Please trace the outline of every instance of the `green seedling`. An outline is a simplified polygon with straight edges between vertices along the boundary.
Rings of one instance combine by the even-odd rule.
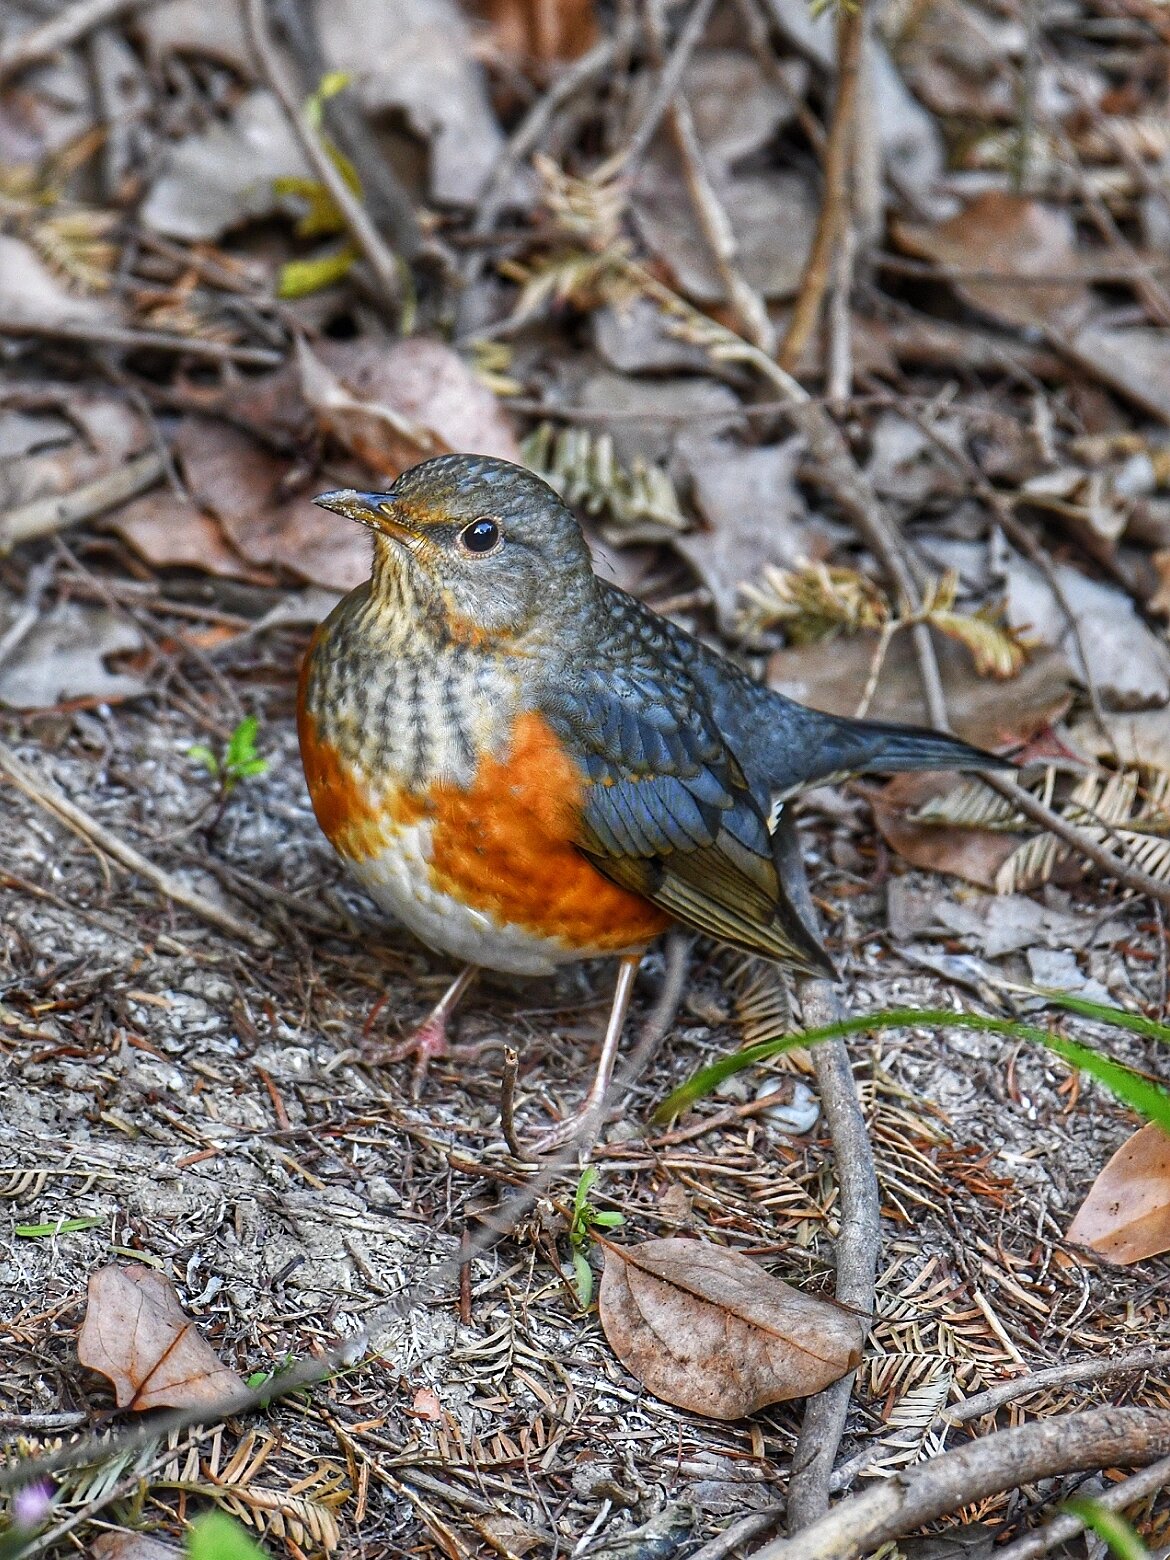
[[[187,1560],[267,1560],[268,1553],[251,1539],[241,1524],[221,1512],[210,1512],[196,1520],[189,1531],[186,1542]]]
[[[254,715],[249,715],[239,722],[230,737],[221,756],[204,744],[195,744],[188,748],[187,756],[204,767],[211,776],[218,781],[225,799],[240,781],[265,773],[269,766],[267,759],[261,756],[256,746],[259,719]]]
[[[624,1224],[624,1215],[614,1210],[596,1210],[587,1198],[598,1173],[595,1167],[589,1166],[582,1173],[575,1191],[568,1233],[576,1293],[582,1309],[588,1309],[592,1301],[594,1288],[594,1275],[587,1256],[592,1230],[596,1228],[612,1230]]]
[[[1116,1560],[1150,1560],[1149,1552],[1139,1535],[1127,1519],[1098,1500],[1090,1497],[1077,1497],[1065,1503],[1064,1509],[1074,1515],[1106,1544]]]
[[[39,1223],[15,1225],[14,1230],[15,1236],[27,1239],[39,1239],[86,1230],[103,1224],[105,1220],[100,1216],[90,1216]]]

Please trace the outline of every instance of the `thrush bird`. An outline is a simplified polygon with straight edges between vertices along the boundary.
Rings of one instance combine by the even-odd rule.
[[[675,923],[807,973],[835,973],[817,935],[786,803],[803,788],[858,773],[1001,767],[1001,761],[946,734],[819,713],[767,689],[728,660],[595,573],[580,525],[553,490],[532,472],[502,460],[449,454],[410,468],[385,492],[331,491],[315,502],[368,527],[374,535],[372,578],[343,599],[312,637],[299,682],[298,729],[311,802],[324,832],[369,894],[428,945],[468,966],[398,1055],[416,1054],[417,1075],[446,1044],[447,1020],[478,966],[521,975],[544,975],[564,962],[617,954],[621,971],[586,1114],[604,1101],[640,956],[654,938]],[[572,1137],[571,1121],[542,1146]]]

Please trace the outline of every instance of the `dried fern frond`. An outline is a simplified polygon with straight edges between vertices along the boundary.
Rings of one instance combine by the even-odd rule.
[[[117,221],[116,214],[92,210],[78,209],[61,211],[32,222],[28,228],[29,242],[51,269],[87,292],[104,292],[111,287],[119,250],[110,238]]]
[[[1126,859],[1160,881],[1170,881],[1170,773],[1156,770],[1147,781],[1141,770],[1091,770],[1079,778],[1067,796],[1056,796],[1060,770],[1050,767],[1026,789],[1093,840],[1125,854]],[[941,796],[930,799],[908,815],[910,821],[931,826],[1029,835],[1000,867],[995,884],[997,893],[1021,892],[1049,881],[1058,867],[1076,855],[1072,848],[1048,832],[1036,832],[1034,825],[1007,800],[975,780],[968,779]]]
[[[781,1036],[795,1026],[789,986],[778,966],[769,960],[748,955],[735,958],[727,970],[725,981],[732,994],[735,1017],[740,1027],[743,1046],[749,1046]],[[791,1053],[785,1053],[777,1062],[787,1061]]]
[[[740,633],[753,634],[782,624],[789,638],[796,643],[817,642],[841,633],[883,629],[891,617],[888,599],[876,584],[856,570],[817,563],[806,563],[790,570],[766,564],[759,583],[746,583],[740,588],[743,600],[737,624]]]
[[[533,159],[533,166],[541,185],[540,206],[552,222],[558,233],[574,243],[597,253],[613,249],[622,242],[622,224],[629,196],[629,182],[619,177],[592,178],[571,176],[547,155],[537,154]]]
[[[1022,637],[1004,621],[1002,605],[984,607],[968,615],[955,609],[958,587],[958,574],[949,569],[934,585],[921,611],[920,617],[946,636],[963,645],[971,655],[977,676],[1006,680],[1018,675],[1026,661],[1028,646]]]
[[[1148,789],[1142,790],[1142,774],[1131,769],[1114,772],[1092,772],[1084,776],[1060,809],[1062,816],[1094,841],[1124,852],[1126,859],[1159,881],[1170,881],[1170,774],[1158,772]],[[1049,881],[1056,869],[1074,855],[1073,849],[1046,832],[1024,842],[1002,865],[995,879],[998,893],[1019,892]]]
[[[637,458],[627,470],[618,460],[610,434],[593,434],[583,429],[557,430],[545,421],[522,442],[523,460],[555,488],[569,504],[580,505],[590,515],[605,513],[625,532],[647,523],[674,531],[686,530],[688,524],[668,474],[661,468]],[[634,539],[627,534],[620,539]]]
[[[482,338],[471,342],[472,368],[476,378],[495,395],[503,397],[518,395],[523,392],[524,385],[510,375],[514,354],[511,345],[506,342]]]

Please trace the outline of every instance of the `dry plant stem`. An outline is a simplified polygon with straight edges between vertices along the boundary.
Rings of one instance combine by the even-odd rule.
[[[65,796],[55,785],[33,774],[7,745],[0,741],[0,771],[26,796],[67,824],[104,853],[149,882],[167,898],[189,910],[204,921],[263,950],[273,946],[275,940],[268,932],[211,901],[184,882],[156,865]]]
[[[87,34],[133,9],[138,9],[157,0],[77,0],[38,27],[31,28],[15,37],[0,54],[0,82],[31,65],[51,58],[59,51],[75,43]]]
[[[724,1531],[708,1541],[688,1556],[688,1560],[723,1560],[742,1544],[773,1528],[784,1514],[784,1506],[773,1506],[754,1512],[731,1523]]]
[[[739,247],[729,218],[708,176],[689,104],[677,97],[668,112],[672,138],[681,159],[693,207],[742,332],[756,347],[770,355],[775,351],[775,332],[762,299],[751,287],[738,267]]]
[[[275,367],[284,361],[283,354],[267,348],[241,347],[228,343],[167,332],[138,329],[82,320],[39,321],[35,317],[19,315],[0,315],[0,336],[13,338],[32,337],[73,342],[85,345],[108,346],[129,351],[154,350],[255,367]]]
[[[379,298],[386,309],[391,323],[396,322],[401,302],[402,280],[397,263],[359,199],[354,195],[317,134],[310,125],[268,33],[264,0],[242,0],[245,28],[262,77],[279,101],[306,158],[337,208],[354,243],[370,267]]]
[[[1134,1408],[1103,1408],[1069,1416],[1058,1416],[985,1437],[910,1468],[840,1503],[793,1539],[774,1541],[754,1553],[751,1560],[856,1560],[896,1538],[976,1501],[1058,1475],[1115,1467],[1142,1467],[1170,1454],[1170,1411]]]
[[[641,120],[626,145],[595,170],[594,177],[600,182],[622,174],[629,174],[645,154],[665,117],[679,87],[687,65],[701,38],[714,4],[714,0],[695,0],[662,70],[657,87]]]
[[[787,371],[794,372],[817,325],[829,283],[836,249],[849,224],[850,176],[860,68],[865,30],[864,0],[856,0],[854,5],[841,7],[838,24],[838,73],[836,97],[824,161],[824,192],[817,227],[794,310],[780,350],[779,362]]]
[[[1157,879],[1111,852],[1029,793],[1015,781],[997,775],[983,774],[982,780],[1031,820],[1052,833],[1100,868],[1102,872],[1136,891],[1150,896],[1170,906],[1170,884]]]
[[[116,466],[102,476],[69,493],[36,500],[0,515],[0,557],[5,556],[21,543],[56,533],[106,512],[151,487],[163,477],[166,469],[165,458],[160,452],[152,450],[136,457],[124,465]]]
[[[408,263],[413,263],[423,250],[423,240],[409,194],[398,179],[371,132],[354,93],[348,87],[329,99],[323,110],[325,122],[342,152],[354,166],[369,211],[388,231],[400,256]],[[275,0],[274,13],[308,91],[314,91],[329,69],[318,35],[313,7],[307,0]]]
[[[838,1040],[814,1049],[813,1062],[834,1152],[840,1197],[841,1222],[836,1244],[836,1300],[867,1316],[872,1312],[881,1235],[879,1192],[871,1146],[844,1041]],[[786,1522],[789,1535],[810,1525],[828,1511],[831,1475],[848,1410],[855,1373],[851,1373],[812,1398],[806,1407],[790,1473]],[[818,1026],[833,1022],[842,1012],[835,988],[828,981],[806,981],[800,986],[803,1021]]]
[[[1015,1378],[944,1409],[941,1418],[956,1424],[983,1417],[1018,1399],[1039,1391],[1070,1383],[1076,1385],[1170,1367],[1170,1349],[1146,1349],[1132,1350],[1110,1358],[1084,1358]]]
[[[1034,1560],[1084,1531],[1084,1520],[1070,1512],[1062,1512],[1049,1523],[1037,1530],[996,1551],[996,1560]],[[1131,1477],[1109,1487],[1095,1496],[1096,1503],[1108,1510],[1120,1511],[1170,1486],[1170,1458],[1164,1458]]]
[[[516,1133],[514,1118],[514,1101],[518,1067],[518,1053],[514,1048],[508,1047],[504,1049],[500,1096],[500,1118],[501,1132],[511,1155],[518,1160],[523,1160],[525,1156]]]

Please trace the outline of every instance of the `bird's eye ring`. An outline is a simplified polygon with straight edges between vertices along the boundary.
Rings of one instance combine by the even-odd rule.
[[[474,520],[461,531],[458,539],[464,551],[477,556],[483,556],[495,550],[503,539],[499,522],[487,516]]]

